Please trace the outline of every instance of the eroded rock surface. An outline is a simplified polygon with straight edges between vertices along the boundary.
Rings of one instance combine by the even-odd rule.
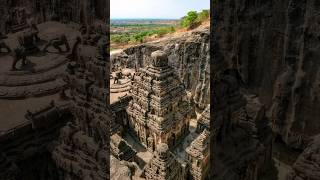
[[[306,179],[315,180],[319,179],[320,175],[320,135],[314,137],[313,140],[307,147],[304,151],[298,158],[296,162],[294,163],[293,167],[293,171],[288,175],[287,180],[299,180]]]
[[[209,99],[210,95],[210,75],[209,36],[209,26],[205,26],[185,34],[180,37],[173,37],[162,39],[157,41],[139,45],[124,49],[123,52],[114,54],[111,57],[112,65],[121,67],[138,68],[147,66],[151,59],[151,53],[157,50],[164,50],[168,55],[169,65],[174,68],[175,72],[183,83],[186,89],[191,92],[194,101],[198,106],[199,108],[203,109],[210,103]]]
[[[315,122],[320,118],[319,109],[319,60],[319,25],[320,17],[318,13],[320,8],[320,3],[315,0],[300,1],[296,0],[272,1],[241,1],[226,0],[213,2],[212,8],[214,13],[213,20],[215,24],[213,31],[214,36],[213,43],[214,54],[213,61],[214,66],[228,68],[234,68],[239,74],[246,87],[250,92],[258,95],[262,102],[269,110],[270,119],[274,125],[274,130],[280,135],[287,145],[296,148],[303,149],[308,138],[320,132],[320,123]]]
[[[241,1],[225,0],[223,1],[213,1],[211,10],[213,26],[212,31],[213,37],[211,43],[213,51],[211,70],[215,83],[224,79],[232,72],[232,77],[238,79],[240,83],[240,94],[245,94],[251,96],[256,96],[264,107],[269,124],[278,140],[274,143],[274,147],[280,144],[282,148],[274,148],[272,155],[279,154],[286,155],[278,157],[272,156],[280,159],[281,163],[286,162],[285,166],[290,168],[296,157],[295,153],[299,153],[306,148],[310,138],[320,133],[319,112],[319,60],[319,15],[320,3],[315,0],[253,1],[247,0]],[[231,105],[240,100],[229,102],[212,96],[213,102],[213,114],[228,113],[222,104]],[[302,168],[300,157],[293,166],[296,170],[299,166],[301,171],[307,170]],[[217,88],[213,89],[215,96],[220,97],[225,93]],[[305,179],[309,176],[301,176],[300,179]],[[285,159],[291,156],[291,162]],[[262,134],[268,133],[258,133],[258,137]],[[308,173],[316,169],[310,169]],[[243,179],[250,179],[250,176]],[[231,164],[225,168],[230,168]],[[250,103],[251,99],[246,100]],[[226,86],[222,84],[218,86]]]
[[[112,166],[110,168],[110,175],[111,179],[127,180],[131,180],[132,178],[131,179],[132,174],[131,171],[128,166],[124,165],[123,163],[113,156],[111,156],[110,159],[110,163]]]

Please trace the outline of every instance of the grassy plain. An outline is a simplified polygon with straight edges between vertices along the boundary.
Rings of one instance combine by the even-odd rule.
[[[154,39],[159,38],[169,33],[175,32],[179,25],[179,21],[175,20],[126,20],[116,21],[116,20],[111,22],[111,50],[118,49],[125,46],[137,44],[145,42]]]

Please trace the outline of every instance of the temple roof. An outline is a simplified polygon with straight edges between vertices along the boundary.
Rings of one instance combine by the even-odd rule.
[[[209,147],[210,133],[206,128],[191,144],[188,148],[187,146],[186,152],[191,156],[199,159],[203,159],[204,158],[206,153],[208,153],[208,151],[207,151]]]

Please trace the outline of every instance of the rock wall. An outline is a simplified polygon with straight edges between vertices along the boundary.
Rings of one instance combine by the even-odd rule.
[[[26,123],[23,124],[2,134],[0,138],[0,180],[15,180],[19,179],[32,180],[51,180],[55,179],[57,180],[64,179],[59,175],[59,171],[55,163],[52,158],[52,152],[59,135],[60,128],[64,126],[67,121],[71,121],[72,117],[70,111],[70,104],[56,105],[53,103],[44,108],[31,112],[30,110],[26,115]]]
[[[99,40],[98,47],[86,45],[82,43],[75,45],[74,48],[77,53],[72,57],[70,62],[67,67],[67,74],[66,79],[69,83],[70,89],[71,112],[75,119],[60,129],[60,137],[53,151],[52,156],[56,164],[60,169],[63,174],[64,179],[76,180],[81,179],[86,179],[99,180],[110,179],[109,174],[109,170],[110,164],[109,160],[110,148],[109,144],[110,140],[110,122],[111,116],[109,101],[109,74],[108,72],[109,66],[107,58],[109,58],[106,48],[107,38],[103,37]]]
[[[13,8],[25,8],[28,17],[31,17],[37,21],[38,23],[53,20],[57,20],[67,22],[74,22],[87,25],[93,25],[98,19],[103,22],[107,22],[107,18],[109,15],[109,6],[108,1],[104,0],[54,0],[56,1],[48,0],[6,0],[3,2],[1,2],[0,9],[0,20],[4,20],[2,22],[10,21],[10,16],[8,16]],[[4,30],[4,23],[0,23],[0,30]]]
[[[196,30],[181,37],[165,39],[158,42],[153,42],[139,45],[124,49],[122,53],[118,54],[113,54],[111,58],[112,66],[118,65],[124,67],[137,68],[146,66],[150,60],[151,53],[157,50],[164,50],[168,54],[169,64],[171,66],[175,69],[175,72],[183,83],[187,90],[191,92],[195,103],[197,104],[200,109],[204,109],[210,102],[208,97],[210,97],[210,73],[209,38],[210,40],[209,26]]]
[[[289,146],[297,148],[304,148],[309,137],[314,135],[320,132],[320,123],[316,123],[320,116],[319,109],[320,83],[320,64],[318,60],[320,56],[320,43],[319,39],[320,35],[319,17],[320,3],[316,0],[285,0],[281,1],[243,0],[239,1],[229,0],[224,0],[220,1],[213,1],[212,6],[213,18],[212,16],[214,38],[212,42],[214,51],[212,67],[216,74],[226,69],[232,69],[236,71],[241,78],[244,88],[251,93],[258,95],[263,104],[265,104],[269,111],[268,114],[273,124],[274,129]]]
[[[304,151],[298,158],[296,162],[295,162],[291,171],[287,177],[287,180],[299,180],[306,179],[315,180],[319,179],[320,175],[320,135],[313,137],[313,139]]]

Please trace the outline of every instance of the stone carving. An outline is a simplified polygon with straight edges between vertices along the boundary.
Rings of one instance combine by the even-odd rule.
[[[0,179],[44,179],[48,180],[81,179],[108,179],[109,159],[109,147],[108,106],[108,80],[104,79],[109,75],[107,68],[108,48],[105,41],[99,45],[97,41],[95,45],[101,49],[90,46],[82,47],[81,40],[76,43],[74,56],[69,56],[71,63],[67,64],[66,54],[60,53],[39,53],[39,47],[50,40],[53,34],[65,34],[69,42],[73,44],[78,32],[70,26],[57,21],[45,21],[52,20],[61,20],[63,15],[69,21],[73,21],[72,25],[78,26],[75,23],[83,23],[89,26],[96,23],[96,21],[106,22],[107,13],[106,6],[107,1],[87,1],[83,0],[67,1],[40,1],[36,0],[26,1],[15,1],[8,0],[0,2],[0,32],[11,33],[5,41],[1,38],[0,47],[1,52],[6,52],[8,46],[15,46],[12,50],[13,61],[12,68],[21,71],[9,71],[5,68],[1,68],[0,79],[0,96],[2,108],[3,102],[8,102],[8,106],[0,109],[2,123],[7,124],[11,127],[1,126],[0,139]],[[63,99],[59,98],[58,92],[66,87],[66,83],[61,80],[67,65],[71,66],[69,75],[68,87],[72,87],[72,91],[66,90],[66,95],[71,98]],[[11,66],[11,57],[1,53],[1,67]],[[53,105],[45,106],[52,100],[56,100]],[[28,64],[19,69],[21,59],[23,64]],[[38,107],[40,111],[32,111],[33,107]],[[25,116],[25,108],[31,109]],[[105,18],[97,21],[97,17]],[[62,134],[59,138],[59,129]],[[11,113],[14,108],[16,113]],[[91,105],[88,109],[87,103]]]
[[[66,133],[61,133],[60,142],[53,153],[54,160],[57,164],[67,176],[74,177],[74,179],[83,179],[88,177],[92,177],[95,179],[108,179],[109,174],[108,173],[109,161],[107,156],[109,151],[109,119],[111,115],[108,109],[108,89],[109,87],[107,82],[106,60],[107,56],[106,49],[106,42],[102,38],[96,47],[87,46],[83,44],[78,40],[73,48],[74,53],[68,68],[68,78],[72,103],[72,112],[76,120],[71,124],[69,125],[72,131],[66,131]],[[80,154],[85,153],[85,158],[90,160],[88,162],[83,162]],[[81,49],[86,49],[86,51],[81,51]],[[72,151],[68,151],[67,149],[72,149]],[[121,145],[120,150],[122,150],[122,144]],[[64,156],[68,153],[68,157]]]
[[[213,103],[212,106],[214,106],[213,123],[209,125],[212,130],[211,143],[213,148],[210,148],[210,156],[212,159],[214,170],[209,177],[220,180],[237,179],[253,180],[255,179],[265,177],[271,179],[276,178],[273,173],[266,172],[266,170],[273,166],[272,163],[272,144],[273,142],[271,129],[268,124],[265,114],[264,107],[256,99],[246,98],[247,96],[240,93],[240,82],[234,70],[227,70],[222,74],[220,74],[219,78],[214,79]]]
[[[179,79],[185,86],[186,90],[191,91],[193,102],[199,106],[201,110],[205,109],[206,105],[210,103],[209,99],[210,95],[210,69],[209,40],[210,38],[209,27],[205,27],[196,30],[187,36],[176,38],[172,38],[170,41],[164,40],[160,43],[147,43],[134,46],[124,49],[123,52],[116,54],[111,57],[111,66],[115,68],[118,66],[122,68],[133,68],[138,70],[140,68],[152,64],[151,53],[158,50],[163,50],[167,55],[167,62],[174,70]]]
[[[83,43],[95,46],[104,35],[103,32],[102,27],[100,26],[96,28],[93,26],[82,26],[80,29],[83,39]]]
[[[24,31],[21,36],[18,37],[19,45],[15,50],[14,48],[13,57],[13,61],[11,70],[16,70],[16,63],[20,60],[22,60],[22,64],[23,66],[26,65],[27,61],[26,60],[26,56],[32,54],[39,52],[39,48],[36,46],[34,36],[34,32],[30,31]]]
[[[196,138],[186,150],[188,154],[189,158],[187,159],[190,161],[191,165],[191,170],[190,170],[192,177],[192,179],[197,180],[203,180],[209,177],[210,166],[209,163],[209,148],[210,134],[209,130],[205,129],[204,129],[202,133]]]
[[[35,39],[35,35],[34,32],[30,31],[24,31],[20,37],[18,37],[19,45],[23,47],[25,51],[26,54],[33,54],[39,52],[39,48],[37,47]]]
[[[210,105],[208,105],[204,111],[202,113],[198,121],[197,122],[197,127],[196,131],[197,133],[201,133],[205,129],[209,131],[210,129]]]
[[[110,164],[112,164],[112,165],[110,169],[110,176],[113,178],[111,179],[132,180],[132,173],[130,169],[130,168],[113,156],[111,156],[110,160]]]
[[[32,35],[33,36],[35,41],[38,42],[40,41],[40,39],[38,35],[39,34],[39,30],[36,23],[35,22],[33,18],[32,20],[30,20],[29,28],[30,28],[29,30]]]
[[[4,42],[4,39],[8,38],[6,37],[8,36],[4,36],[4,35],[0,33],[0,53],[2,53],[1,49],[2,51],[2,49],[6,49],[7,53],[10,53],[11,51],[10,47]]]
[[[119,71],[125,76],[127,72],[133,72],[130,93],[112,102],[111,106],[114,113],[114,120],[112,124],[114,128],[113,132],[132,143],[134,148],[140,147],[140,143],[145,146],[142,150],[141,148],[136,149],[137,154],[132,163],[137,163],[138,167],[132,168],[132,179],[188,179],[194,177],[199,177],[203,178],[208,177],[209,159],[209,130],[210,108],[209,101],[204,101],[204,92],[209,93],[208,87],[209,79],[209,66],[208,51],[206,51],[208,40],[208,33],[204,33],[202,37],[197,36],[203,32],[209,32],[208,28],[195,33],[186,35],[168,42],[165,40],[158,43],[148,43],[130,47],[117,54],[112,54],[111,59],[111,68],[113,73]],[[186,151],[187,147],[190,146],[191,152],[195,152],[190,143],[199,141],[204,141],[206,152],[203,151],[203,158],[198,160],[203,164],[198,168],[190,168],[197,163],[190,161],[191,157]],[[121,93],[119,93],[126,85],[124,77],[122,85],[117,85],[111,84],[111,98]],[[181,70],[186,71],[189,67],[192,75],[200,76],[191,81],[191,75],[185,79],[180,76]],[[196,123],[190,121],[191,118],[196,118],[196,114],[195,110],[204,112],[197,120],[198,128],[195,127]],[[186,88],[185,82],[188,78],[195,89],[190,88]],[[180,45],[181,51],[174,51],[178,48],[172,48],[173,44]],[[202,52],[201,58],[195,53]],[[195,50],[187,49],[191,45]],[[163,148],[156,148],[160,143]],[[200,135],[204,130],[206,135]],[[183,63],[177,68],[181,60]],[[196,42],[190,41],[196,38]],[[188,59],[193,58],[194,62]],[[199,129],[196,133],[194,129]],[[123,112],[125,108],[127,113]],[[195,160],[199,157],[193,157]],[[194,69],[190,68],[194,65]]]
[[[157,144],[157,148],[154,154],[154,156],[151,160],[146,169],[146,175],[145,175],[147,180],[156,180],[154,179],[161,180],[183,180],[185,175],[180,172],[183,172],[181,166],[170,151],[168,145],[163,143]]]
[[[319,119],[319,115],[317,112],[319,108],[317,101],[313,98],[318,88],[312,84],[318,80],[316,75],[319,70],[318,59],[315,58],[318,44],[319,30],[318,22],[320,18],[318,13],[319,9],[318,3],[313,2],[306,2],[290,0],[279,3],[272,3],[264,2],[258,5],[260,10],[256,12],[257,7],[252,3],[239,3],[236,7],[234,2],[229,2],[223,5],[220,3],[215,3],[212,8],[220,9],[215,16],[215,20],[219,20],[217,27],[225,27],[225,22],[229,21],[229,18],[235,18],[232,12],[239,12],[236,17],[242,17],[238,20],[226,25],[231,28],[229,33],[217,28],[213,33],[217,34],[215,47],[216,53],[219,59],[225,59],[221,63],[224,67],[229,66],[239,67],[239,72],[248,90],[253,92],[261,98],[262,103],[266,104],[268,109],[273,112],[270,117],[273,122],[273,128],[279,134],[286,145],[296,149],[303,150],[307,144],[309,135],[311,137],[320,132],[319,127],[314,125],[315,119]],[[228,12],[223,10],[222,6],[227,7],[234,7]],[[252,11],[257,15],[256,19],[252,19]]]
[[[152,62],[152,66],[157,67],[163,67],[168,66],[168,58],[166,54],[162,51],[158,50],[159,51],[156,51],[151,54]]]
[[[65,35],[63,33],[60,37],[52,39],[46,44],[42,51],[47,51],[47,48],[51,47],[51,46],[58,50],[61,54],[63,52],[61,48],[61,46],[65,46],[66,50],[66,52],[69,52],[70,51],[70,47],[67,39]]]
[[[13,70],[17,70],[16,66],[17,62],[21,60],[22,62],[22,66],[25,66],[27,64],[26,53],[25,48],[20,46],[21,47],[19,47],[15,49],[14,48],[13,55],[13,61],[11,69],[13,72]]]
[[[289,180],[299,180],[306,179],[315,180],[319,179],[320,175],[320,168],[319,164],[320,154],[320,136],[318,135],[314,137],[313,137],[311,142],[309,143],[307,147],[298,158],[294,164],[292,169],[288,175],[286,179]]]
[[[26,8],[22,7],[14,7],[8,12],[10,12],[9,17],[7,23],[9,27],[6,27],[12,32],[16,32],[20,30],[24,29],[28,27],[27,20]]]
[[[152,65],[140,69],[141,74],[134,77],[134,81],[132,87],[132,92],[133,100],[129,105],[127,110],[129,117],[129,127],[139,139],[142,144],[152,151],[154,151],[157,143],[167,143],[172,148],[178,144],[188,132],[189,123],[188,112],[190,108],[188,102],[185,101],[186,93],[182,85],[174,76],[173,70],[167,63],[167,57],[164,52],[158,51],[152,53]]]
[[[121,71],[117,72],[116,71],[116,75],[117,76],[113,77],[114,81],[113,83],[115,84],[118,83],[119,85],[120,81],[118,80],[123,78],[123,75]]]
[[[135,157],[136,153],[121,137],[117,134],[115,134],[111,136],[111,151],[114,156],[118,158],[116,159],[127,161],[133,161]]]

